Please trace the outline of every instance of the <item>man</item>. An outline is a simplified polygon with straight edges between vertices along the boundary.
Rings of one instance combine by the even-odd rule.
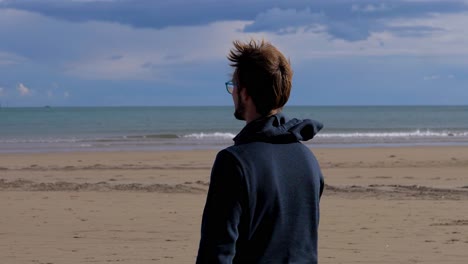
[[[235,107],[235,118],[246,121],[246,125],[234,139],[234,145],[219,152],[213,165],[210,184],[203,216],[200,244],[196,263],[317,263],[317,233],[319,221],[319,202],[323,187],[323,179],[319,165],[311,151],[300,142],[311,139],[322,127],[320,123],[310,120],[287,119],[281,112],[282,108],[288,100],[291,88],[292,72],[289,62],[274,46],[265,41],[257,42],[253,40],[247,43],[235,41],[228,58],[235,69],[231,82],[226,83],[226,88],[232,95]]]

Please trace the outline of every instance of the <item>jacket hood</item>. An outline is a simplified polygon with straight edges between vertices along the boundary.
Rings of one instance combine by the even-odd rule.
[[[237,136],[233,139],[236,145],[257,141],[275,143],[288,143],[300,141],[306,141],[312,139],[324,126],[319,122],[309,119],[300,120],[295,118],[289,120],[282,112],[274,115],[255,120],[246,125]]]

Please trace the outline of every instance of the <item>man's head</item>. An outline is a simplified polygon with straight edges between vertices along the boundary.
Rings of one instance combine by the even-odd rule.
[[[292,79],[293,73],[289,62],[280,51],[268,42],[251,40],[249,43],[243,43],[238,41],[234,41],[234,47],[229,53],[228,58],[231,62],[231,66],[235,68],[233,76],[233,81],[236,87],[234,93],[236,108],[236,118],[244,120],[244,113],[243,113],[245,106],[240,93],[244,93],[251,98],[257,113],[261,116],[266,116],[277,110],[282,108],[288,100],[292,84]]]

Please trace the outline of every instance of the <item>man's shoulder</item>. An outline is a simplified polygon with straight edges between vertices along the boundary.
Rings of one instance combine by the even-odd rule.
[[[286,153],[290,153],[292,156],[297,155],[306,155],[308,156],[313,154],[309,148],[300,142],[295,142],[287,144],[276,144],[265,142],[257,141],[247,143],[230,146],[219,152],[229,155],[241,163],[255,161],[257,157],[264,156],[265,153],[270,153],[273,155],[277,154],[282,156]]]
[[[229,153],[235,157],[239,157],[245,155],[245,154],[250,152],[261,151],[261,147],[258,145],[265,144],[262,142],[248,142],[250,143],[239,144],[233,145],[226,148],[219,152],[225,152]]]
[[[261,141],[255,141],[247,143],[233,145],[221,150],[236,154],[248,152],[259,152],[267,150],[272,151],[276,151],[280,152],[285,151],[289,149],[306,149],[311,150],[309,148],[299,141],[292,142],[285,144],[277,144],[269,142]]]
[[[234,162],[242,164],[246,156],[251,156],[252,152],[254,152],[259,151],[258,147],[255,147],[255,141],[250,143],[235,145],[233,145],[225,148],[218,152],[216,159],[221,159],[225,160],[228,159],[234,161]]]

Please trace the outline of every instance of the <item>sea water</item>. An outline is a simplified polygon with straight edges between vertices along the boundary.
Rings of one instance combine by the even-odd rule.
[[[220,149],[233,144],[232,139],[246,123],[234,119],[232,106],[211,106],[209,107],[55,107],[33,108],[0,108],[0,152],[92,151],[121,150],[166,150],[189,149]],[[289,117],[314,119],[323,123],[324,127],[317,137],[305,143],[312,147],[342,147],[424,145],[468,145],[468,106],[286,106],[283,111]]]

